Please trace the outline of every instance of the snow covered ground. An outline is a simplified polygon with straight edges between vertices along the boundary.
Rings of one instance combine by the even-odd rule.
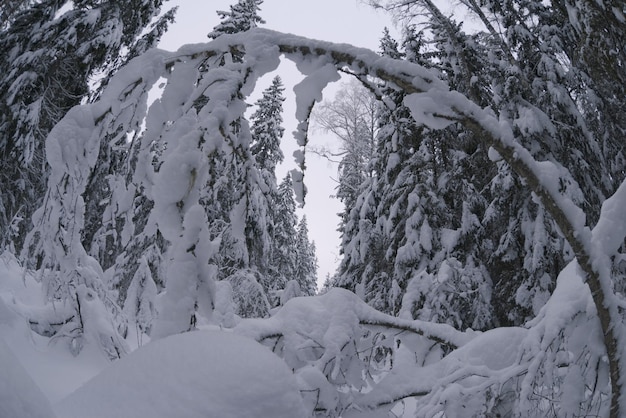
[[[0,264],[0,406],[0,417],[66,418],[153,417],[296,417],[304,415],[302,402],[295,378],[284,362],[267,349],[251,339],[220,331],[200,331],[168,337],[143,346],[117,362],[111,363],[92,345],[87,345],[76,358],[72,356],[66,346],[66,341],[45,338],[32,333],[20,313],[26,309],[25,302],[42,303],[39,287],[30,275],[23,277],[17,264],[6,255]]]
[[[571,416],[583,406],[597,416],[608,416],[609,377],[597,314],[576,262],[570,263],[559,276],[557,288],[538,316],[524,327],[504,327],[484,332],[459,331],[447,325],[392,317],[372,309],[351,292],[336,288],[321,296],[290,299],[268,319],[240,319],[233,329],[221,330],[215,325],[202,325],[203,329],[153,340],[114,362],[90,339],[76,357],[71,355],[65,338],[46,338],[32,332],[25,318],[44,317],[37,314],[44,301],[39,284],[21,269],[12,256],[0,256],[0,417],[64,418],[153,417],[312,417],[314,409],[322,416],[360,417],[413,416],[416,407],[423,416],[481,416],[492,410],[506,415],[519,410],[519,416]],[[447,355],[437,347],[436,341],[452,349]],[[132,347],[137,335],[129,331],[127,344]],[[583,388],[594,383],[598,390],[585,393]],[[548,394],[559,400],[555,403],[542,401]],[[533,390],[543,396],[532,398]],[[402,398],[420,395],[406,402]]]

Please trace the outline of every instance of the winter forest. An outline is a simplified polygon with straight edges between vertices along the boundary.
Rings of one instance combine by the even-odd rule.
[[[388,13],[401,36],[384,29],[376,51],[274,31],[263,18],[263,0],[234,0],[228,10],[216,10],[220,24],[206,28],[207,37],[169,52],[157,45],[176,18],[176,9],[163,0],[3,0],[0,13],[0,418],[224,417],[626,417],[626,55],[626,3],[614,0],[362,0],[362,4]],[[331,227],[341,232],[341,264],[318,290],[318,262],[306,219],[296,209],[307,204],[307,159],[323,156],[338,162],[334,195],[343,205]],[[280,74],[285,62],[293,62],[302,79],[294,88],[298,126],[294,133],[284,130],[285,87]],[[308,142],[316,129],[330,133],[338,145],[332,151]],[[300,168],[278,177],[277,166],[293,157]],[[341,91],[333,97],[321,97],[324,88],[341,79]],[[295,155],[284,155],[280,144],[296,141]],[[258,90],[261,78],[272,77],[268,88]]]

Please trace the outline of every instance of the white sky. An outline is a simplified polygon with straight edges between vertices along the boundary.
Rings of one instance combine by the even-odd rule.
[[[261,7],[260,15],[266,21],[265,28],[332,42],[345,43],[377,50],[384,26],[393,27],[387,15],[361,3],[357,0],[265,0]],[[319,264],[318,275],[318,284],[322,284],[327,274],[333,274],[339,261],[339,235],[336,230],[339,220],[337,213],[341,211],[340,201],[330,198],[334,191],[337,167],[308,152],[306,162],[305,183],[308,189],[305,206],[300,214],[307,214],[310,237],[316,244]],[[206,35],[220,21],[215,10],[227,10],[237,0],[171,0],[164,7],[179,6],[176,22],[161,41],[161,48],[173,50],[187,43],[208,42]],[[296,146],[291,134],[295,129],[295,103],[292,92],[293,85],[301,79],[294,66],[285,61],[277,71],[286,87],[286,97],[284,119],[285,134],[282,147],[285,155],[285,162],[276,175],[279,183],[287,171],[295,167],[292,154]],[[312,131],[309,135],[309,144],[320,145],[332,143],[333,138],[320,132]],[[268,86],[273,74],[260,82],[256,89],[257,95]],[[324,99],[332,99],[334,87],[330,86],[325,92]],[[248,102],[252,104],[258,97],[253,95]]]

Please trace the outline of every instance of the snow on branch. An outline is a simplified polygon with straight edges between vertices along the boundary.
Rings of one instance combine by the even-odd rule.
[[[441,349],[452,350],[468,344],[481,333],[461,332],[447,325],[405,320],[378,312],[363,302],[358,296],[344,289],[332,289],[324,295],[313,297],[299,297],[291,299],[269,319],[247,319],[236,325],[234,332],[254,339],[268,346],[286,362],[299,378],[302,393],[318,392],[320,397],[305,400],[311,411],[323,412],[328,416],[340,416],[345,410],[358,408],[377,409],[385,405],[392,407],[395,402],[383,402],[377,397],[366,396],[367,400],[357,395],[366,386],[378,388],[385,393],[384,397],[399,400],[407,396],[415,396],[415,382],[411,381],[400,387],[386,384],[390,371],[401,370],[405,378],[420,367],[415,367],[415,359],[401,357],[414,349],[413,355],[437,356]],[[354,402],[355,396],[362,401]]]

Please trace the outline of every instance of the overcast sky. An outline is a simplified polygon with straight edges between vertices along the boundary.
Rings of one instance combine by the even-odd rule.
[[[357,0],[264,0],[260,14],[266,22],[265,28],[332,42],[345,43],[377,50],[380,37],[385,26],[392,27],[387,15],[361,3]],[[316,242],[319,265],[319,283],[323,282],[327,274],[333,274],[339,261],[339,235],[336,230],[339,219],[336,214],[341,210],[341,203],[329,197],[335,192],[336,167],[309,153],[306,163],[305,183],[308,189],[305,208],[300,212],[307,215],[311,239]],[[176,22],[162,40],[161,47],[172,51],[187,43],[208,42],[206,35],[220,21],[215,10],[227,10],[237,0],[170,0],[165,7],[179,6]],[[294,168],[292,153],[295,148],[295,141],[291,134],[295,129],[295,104],[291,90],[301,78],[292,64],[284,63],[277,71],[285,83],[287,99],[285,103],[283,149],[286,161],[277,174],[279,183],[289,169]],[[316,145],[330,144],[334,138],[317,131],[309,133],[309,143]],[[248,102],[253,103],[263,89],[267,87],[273,74],[260,82],[254,95]],[[324,99],[331,99],[336,87],[331,86],[325,90]]]

